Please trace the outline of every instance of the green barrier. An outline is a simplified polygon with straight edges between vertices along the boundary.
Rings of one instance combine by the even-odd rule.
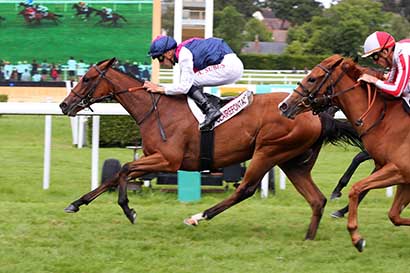
[[[177,172],[178,182],[178,200],[181,202],[190,202],[199,201],[201,198],[201,176],[200,172],[180,171]]]

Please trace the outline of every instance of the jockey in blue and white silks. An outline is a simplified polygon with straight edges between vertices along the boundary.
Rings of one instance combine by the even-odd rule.
[[[200,130],[207,130],[221,115],[220,111],[213,104],[208,101],[207,97],[203,94],[202,87],[207,86],[216,86],[233,83],[242,77],[243,70],[243,66],[242,62],[224,40],[217,38],[210,38],[206,39],[198,38],[193,38],[185,41],[178,45],[172,37],[166,36],[158,36],[152,43],[150,48],[149,55],[154,59],[158,59],[162,65],[171,67],[177,63],[179,64],[181,73],[180,82],[169,87],[160,86],[147,81],[144,85],[149,91],[161,93],[168,95],[186,94],[194,99],[206,116],[204,122],[200,124]]]

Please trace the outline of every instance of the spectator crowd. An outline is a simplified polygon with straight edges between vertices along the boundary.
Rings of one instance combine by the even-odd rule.
[[[0,60],[0,81],[31,81],[35,82],[46,81],[65,81],[63,80],[77,81],[85,74],[91,65],[86,63],[81,59],[77,61],[72,55],[65,64],[48,63],[46,59],[39,63],[35,58],[31,63],[24,61],[19,61],[15,64],[13,64],[8,61]],[[116,68],[135,77],[145,80],[150,80],[151,70],[151,66],[146,63],[142,64],[135,62],[127,61],[123,62],[118,62]]]

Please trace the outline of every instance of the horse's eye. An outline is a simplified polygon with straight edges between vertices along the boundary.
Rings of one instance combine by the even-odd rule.
[[[89,82],[89,78],[88,78],[84,76],[83,76],[82,80],[84,83],[88,83]]]
[[[317,80],[315,78],[311,77],[309,77],[308,80],[309,83],[313,83]]]

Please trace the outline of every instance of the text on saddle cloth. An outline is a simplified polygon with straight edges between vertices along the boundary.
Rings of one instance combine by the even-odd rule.
[[[248,90],[243,92],[238,96],[220,108],[222,114],[220,118],[214,123],[214,128],[227,121],[239,113],[244,109],[249,106],[252,102],[253,97],[253,93]],[[192,113],[199,123],[203,123],[205,116],[193,100],[187,96],[188,105]]]

